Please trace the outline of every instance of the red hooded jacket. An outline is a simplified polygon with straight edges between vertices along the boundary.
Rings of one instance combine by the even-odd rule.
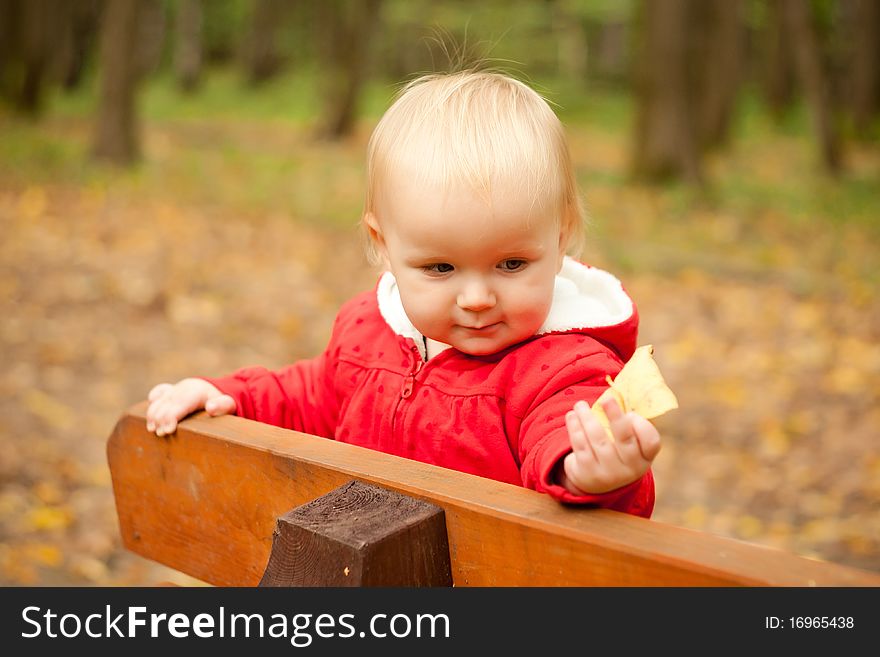
[[[553,303],[545,325],[534,337],[492,355],[471,356],[450,348],[426,360],[424,340],[405,316],[392,274],[385,273],[374,290],[359,294],[344,305],[337,316],[327,349],[316,358],[299,361],[273,372],[261,367],[245,368],[225,377],[206,379],[235,400],[239,416],[380,451],[531,488],[565,502],[600,506],[650,518],[654,503],[654,484],[651,470],[635,482],[608,493],[574,496],[552,479],[554,468],[571,450],[564,417],[578,399],[592,404],[607,387],[606,376],[616,376],[637,345],[638,311],[618,281],[608,273],[568,259],[557,277]]]

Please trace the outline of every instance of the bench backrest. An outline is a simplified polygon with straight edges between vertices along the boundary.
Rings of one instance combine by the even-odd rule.
[[[602,509],[570,508],[534,491],[337,442],[234,417],[208,418],[203,412],[184,421],[172,437],[158,438],[145,428],[146,401],[131,407],[120,419],[108,441],[107,449],[122,539],[128,549],[216,586],[252,586],[259,583],[268,562],[276,519],[293,508],[305,504],[355,479],[433,503],[445,510],[452,575],[455,586],[880,586],[880,574],[803,557],[777,550]]]

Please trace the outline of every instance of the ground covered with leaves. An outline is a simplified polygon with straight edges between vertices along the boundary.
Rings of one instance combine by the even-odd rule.
[[[299,124],[262,120],[158,120],[147,127],[144,165],[126,173],[87,163],[90,124],[84,118],[57,116],[35,125],[0,116],[3,143],[0,161],[0,348],[3,363],[0,378],[0,585],[141,585],[166,580],[189,583],[188,577],[129,554],[121,546],[104,448],[118,416],[157,383],[196,374],[215,375],[253,363],[273,367],[321,350],[338,306],[353,293],[373,285],[377,272],[366,264],[356,226],[362,193],[361,162],[369,124],[344,145],[316,145]],[[640,343],[655,345],[655,357],[681,407],[657,420],[666,442],[655,466],[658,498],[654,519],[880,572],[880,315],[877,272],[880,156],[869,150],[853,152],[847,182],[826,181],[814,168],[809,142],[789,134],[769,142],[765,134],[743,137],[732,153],[711,163],[712,179],[723,182],[707,193],[633,185],[625,179],[627,143],[599,127],[573,126],[571,144],[592,217],[584,259],[619,274],[643,317]]]

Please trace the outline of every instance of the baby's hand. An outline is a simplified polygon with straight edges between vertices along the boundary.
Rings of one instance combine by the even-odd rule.
[[[176,429],[178,421],[195,411],[205,409],[209,415],[216,416],[235,412],[236,404],[233,398],[224,394],[212,384],[202,379],[194,378],[185,378],[175,384],[163,383],[157,385],[149,392],[148,399],[150,403],[146,415],[147,430],[161,436],[173,433]]]
[[[615,399],[609,399],[601,405],[609,420],[614,442],[609,440],[604,428],[585,402],[579,401],[566,415],[566,424],[573,451],[564,458],[561,476],[563,486],[573,493],[590,493],[599,494],[613,490],[637,480],[648,470],[661,448],[660,437],[656,428],[648,420],[633,412],[624,414]]]

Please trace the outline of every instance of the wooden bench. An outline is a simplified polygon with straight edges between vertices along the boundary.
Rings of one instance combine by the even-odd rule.
[[[158,438],[145,428],[146,401],[124,412],[108,441],[107,450],[122,539],[127,549],[208,583],[223,586],[257,586],[264,577],[273,550],[273,539],[281,516],[357,480],[441,508],[448,545],[448,569],[455,586],[880,586],[880,574],[804,557],[777,550],[601,509],[570,508],[534,491],[365,449],[234,417],[208,418],[203,412],[184,420],[172,437]]]

